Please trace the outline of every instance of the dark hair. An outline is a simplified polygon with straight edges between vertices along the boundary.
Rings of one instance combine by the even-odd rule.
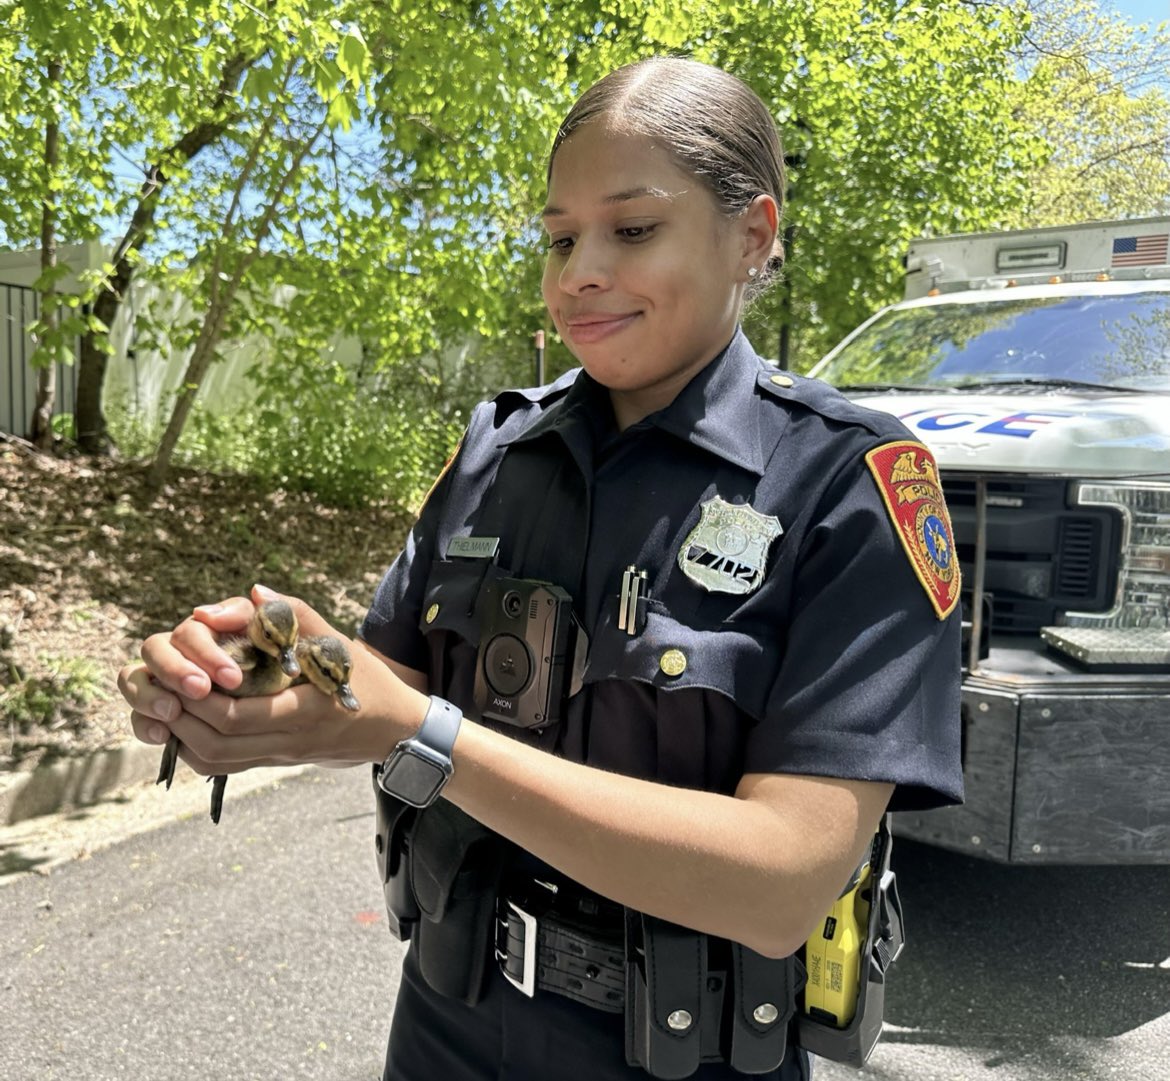
[[[549,158],[548,173],[550,181],[554,157],[565,140],[580,127],[600,118],[622,130],[656,139],[685,170],[697,176],[713,195],[718,206],[731,218],[743,213],[758,194],[769,194],[783,211],[785,186],[783,158],[775,122],[761,99],[741,80],[717,68],[693,60],[656,57],[621,67],[594,84],[577,100],[558,131]],[[783,262],[783,249],[778,238],[767,266],[748,290],[752,295]]]

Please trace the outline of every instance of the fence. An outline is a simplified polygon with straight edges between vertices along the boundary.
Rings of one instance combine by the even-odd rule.
[[[28,329],[39,316],[39,299],[36,290],[26,286],[0,283],[0,431],[24,437],[28,434],[35,405],[38,372],[28,363],[35,347]],[[53,415],[74,415],[76,405],[76,379],[77,365],[58,363],[57,367],[56,392]],[[75,343],[74,356],[78,353]]]

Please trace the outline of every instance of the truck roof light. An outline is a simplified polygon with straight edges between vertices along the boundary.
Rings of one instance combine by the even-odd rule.
[[[1063,279],[1058,275],[1053,275],[1048,280],[1048,284],[1054,285],[1057,284],[1061,284]]]

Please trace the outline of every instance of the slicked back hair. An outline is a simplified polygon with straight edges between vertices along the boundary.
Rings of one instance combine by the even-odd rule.
[[[599,120],[618,132],[644,136],[667,151],[679,167],[701,180],[727,217],[738,217],[760,193],[772,196],[782,214],[785,184],[783,158],[775,122],[759,96],[740,79],[712,66],[688,59],[659,57],[647,59],[619,68],[590,87],[575,103],[559,129],[549,156],[548,178],[558,149],[578,128]],[[783,249],[777,238],[769,264],[748,291],[754,294],[783,262]]]

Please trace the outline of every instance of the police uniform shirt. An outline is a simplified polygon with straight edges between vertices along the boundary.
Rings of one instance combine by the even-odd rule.
[[[582,684],[554,729],[534,733],[489,720],[491,726],[581,762],[625,774],[731,794],[744,774],[782,772],[892,782],[891,810],[923,809],[960,800],[958,568],[931,459],[895,418],[854,404],[823,383],[783,373],[757,357],[742,332],[665,408],[618,433],[606,390],[579,369],[537,390],[507,392],[476,408],[458,453],[432,492],[401,554],[381,583],[359,635],[386,656],[431,675],[431,688],[477,719],[474,685],[484,583],[496,574],[553,582],[568,591],[589,644]],[[646,572],[650,600],[634,635],[619,626],[622,574],[630,566]],[[499,538],[497,562],[451,556],[453,538]]]

